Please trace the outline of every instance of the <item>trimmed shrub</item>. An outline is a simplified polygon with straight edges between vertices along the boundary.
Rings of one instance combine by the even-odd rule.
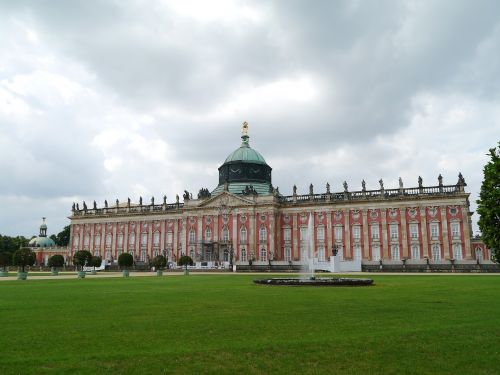
[[[21,272],[25,272],[25,267],[27,266],[31,266],[35,263],[36,259],[36,257],[32,250],[28,248],[22,248],[20,249],[15,251],[13,255],[13,264],[16,266],[20,267],[21,271]]]
[[[90,264],[92,258],[92,254],[89,251],[85,250],[80,250],[75,253],[73,260],[74,264],[81,270],[83,271],[83,267]]]
[[[91,259],[90,266],[93,266],[95,271],[95,267],[100,267],[102,263],[102,258],[98,256],[93,256]]]
[[[155,268],[157,270],[161,270],[165,268],[167,263],[167,262],[166,258],[162,255],[159,255],[154,258],[153,259],[151,263]]]
[[[178,265],[183,266],[191,266],[193,265],[193,261],[191,257],[187,255],[182,255],[184,256],[181,256],[178,262]]]
[[[123,253],[119,255],[118,259],[118,263],[121,269],[127,269],[133,266],[134,262],[134,260],[132,254],[128,253]]]
[[[12,261],[12,254],[11,254],[7,252],[1,252],[0,255],[0,268],[4,270],[5,271],[7,267],[11,265]]]
[[[48,267],[59,268],[63,266],[64,266],[65,260],[64,262],[64,257],[61,255],[57,254],[52,256],[51,256],[48,261]]]

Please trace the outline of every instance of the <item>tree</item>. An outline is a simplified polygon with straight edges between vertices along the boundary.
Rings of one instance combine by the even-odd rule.
[[[6,269],[11,263],[12,258],[12,254],[7,252],[1,252],[0,255],[0,268],[2,268],[4,272]]]
[[[57,254],[52,256],[51,256],[48,261],[48,263],[49,267],[56,268],[58,268],[63,267],[64,263],[64,257],[61,255]]]
[[[83,271],[83,267],[88,264],[90,264],[92,258],[92,254],[89,251],[85,250],[81,250],[76,252],[73,259],[73,263]]]
[[[23,248],[16,250],[13,255],[13,264],[19,267],[24,274],[25,271],[25,267],[27,266],[31,266],[35,263],[36,257],[32,250],[28,248]]]
[[[163,255],[159,255],[154,258],[153,259],[151,263],[157,270],[161,270],[164,269],[167,263],[167,262],[166,258]]]
[[[64,227],[64,228],[61,232],[57,234],[55,242],[56,242],[56,245],[66,247],[64,246],[68,246],[70,237],[70,225],[68,225]]]
[[[118,259],[118,263],[120,267],[121,268],[126,270],[129,268],[133,266],[134,260],[132,254],[128,253],[123,253],[119,255]]]
[[[478,206],[477,211],[480,216],[478,224],[482,234],[482,239],[488,248],[492,251],[495,261],[500,262],[500,142],[498,142],[498,147],[489,150],[490,161],[485,165],[483,170],[484,176],[479,197],[477,201]]]
[[[100,267],[102,263],[102,258],[98,256],[93,256],[91,259],[90,265],[94,267],[94,271],[95,271],[95,267]]]
[[[178,262],[179,265],[182,266],[191,266],[193,265],[193,261],[191,257],[187,255],[182,255],[184,256],[181,256]]]

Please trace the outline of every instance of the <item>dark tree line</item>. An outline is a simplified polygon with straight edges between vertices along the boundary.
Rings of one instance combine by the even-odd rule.
[[[13,253],[17,250],[28,245],[30,239],[23,236],[18,236],[14,237],[2,235],[0,233],[0,253]],[[56,235],[54,234],[49,237],[53,239],[57,246],[67,246],[69,242],[70,230],[70,225],[64,227],[62,231]]]

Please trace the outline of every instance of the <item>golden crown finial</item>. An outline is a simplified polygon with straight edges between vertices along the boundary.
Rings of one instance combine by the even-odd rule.
[[[248,124],[245,120],[242,125],[242,133],[243,135],[247,135],[248,133]]]

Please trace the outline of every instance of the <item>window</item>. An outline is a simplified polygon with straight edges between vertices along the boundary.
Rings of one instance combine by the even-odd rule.
[[[399,260],[400,258],[399,245],[392,245],[391,248],[391,256],[393,260]]]
[[[244,249],[241,249],[241,260],[242,262],[246,262],[247,260],[247,254],[246,249],[242,248]]]
[[[318,227],[317,230],[317,240],[322,241],[324,241],[325,237],[325,234],[324,227]]]
[[[111,247],[112,241],[112,235],[110,234],[109,233],[106,237],[106,246],[107,248]]]
[[[418,245],[412,245],[411,248],[411,258],[414,259],[420,259],[420,249]]]
[[[123,246],[123,234],[119,234],[117,240],[117,244],[119,248],[122,248]]]
[[[379,261],[380,259],[380,246],[377,245],[372,247],[372,260],[375,261]]]
[[[211,229],[210,227],[206,227],[205,232],[205,240],[207,241],[211,241],[212,233]]]
[[[291,253],[291,249],[290,247],[286,247],[284,251],[284,260],[289,262],[290,261],[292,260]]]
[[[227,227],[224,227],[222,231],[222,241],[226,242],[229,241],[229,231]]]
[[[195,260],[194,248],[193,250],[192,246],[189,251],[189,255],[191,258],[191,259]]]
[[[260,233],[259,237],[261,242],[263,242],[267,240],[267,231],[265,227],[261,227],[260,229]]]
[[[79,236],[75,236],[73,239],[73,245],[77,250],[78,248],[79,240]]]
[[[240,230],[240,243],[242,244],[246,244],[247,242],[247,231],[245,226],[242,226]]]
[[[301,227],[300,230],[300,240],[303,241],[307,241],[307,227]]]
[[[267,252],[265,248],[262,248],[260,252],[260,260],[263,261],[267,261]]]
[[[193,229],[192,228],[189,232],[189,243],[194,243],[195,241],[195,230]]]
[[[142,250],[140,254],[140,260],[141,262],[145,262],[146,260],[146,250]]]
[[[399,235],[398,229],[398,224],[392,224],[391,223],[390,228],[391,239],[396,240],[398,239]]]
[[[225,262],[229,262],[229,251],[226,249],[224,249],[223,256],[223,261]]]
[[[360,239],[360,235],[361,231],[359,226],[354,226],[353,229],[353,238],[354,240],[358,240]]]
[[[460,236],[460,226],[458,222],[455,222],[451,223],[451,230],[453,238],[459,238]]]
[[[379,240],[379,225],[377,224],[375,224],[371,226],[371,236],[372,240]]]
[[[172,244],[173,242],[173,234],[170,230],[167,234],[167,242],[168,244]]]
[[[94,239],[95,248],[100,248],[100,241],[101,239],[99,234],[97,234]]]
[[[106,260],[110,260],[111,258],[111,251],[109,250],[108,249],[105,253],[105,258]]]
[[[135,241],[135,234],[133,233],[131,233],[129,237],[129,245],[132,245],[130,246],[134,245]]]
[[[89,244],[89,235],[85,235],[84,238],[84,247],[88,248]]]
[[[361,250],[361,246],[357,245],[353,247],[354,259],[354,260],[359,261],[360,261],[362,257]]]
[[[300,251],[301,256],[301,260],[303,261],[308,259],[307,248],[303,246],[301,246]]]
[[[457,243],[453,245],[454,259],[457,260],[462,260],[462,247],[460,243]]]
[[[289,228],[285,228],[284,231],[284,240],[286,241],[290,241],[291,239],[291,229]]]
[[[148,234],[146,233],[142,233],[141,236],[141,245],[142,247],[146,247],[147,246],[148,238]]]
[[[153,243],[155,247],[158,247],[160,242],[160,234],[159,232],[155,232],[153,236]]]
[[[318,249],[318,260],[321,261],[325,261],[325,250],[324,246],[319,246]]]
[[[409,228],[410,228],[410,238],[414,240],[418,239],[418,224],[412,223]]]
[[[476,259],[481,260],[483,259],[483,256],[482,249],[478,247],[475,250],[476,255]]]
[[[441,259],[440,248],[439,244],[433,244],[432,247],[432,254],[433,260],[437,261]]]
[[[341,241],[342,239],[343,228],[339,226],[335,227],[335,238],[337,241]]]
[[[94,252],[94,256],[98,256],[96,257],[100,256],[100,251],[99,250],[95,250]]]
[[[439,236],[439,224],[437,223],[431,223],[430,226],[431,237],[434,238],[438,238]]]

